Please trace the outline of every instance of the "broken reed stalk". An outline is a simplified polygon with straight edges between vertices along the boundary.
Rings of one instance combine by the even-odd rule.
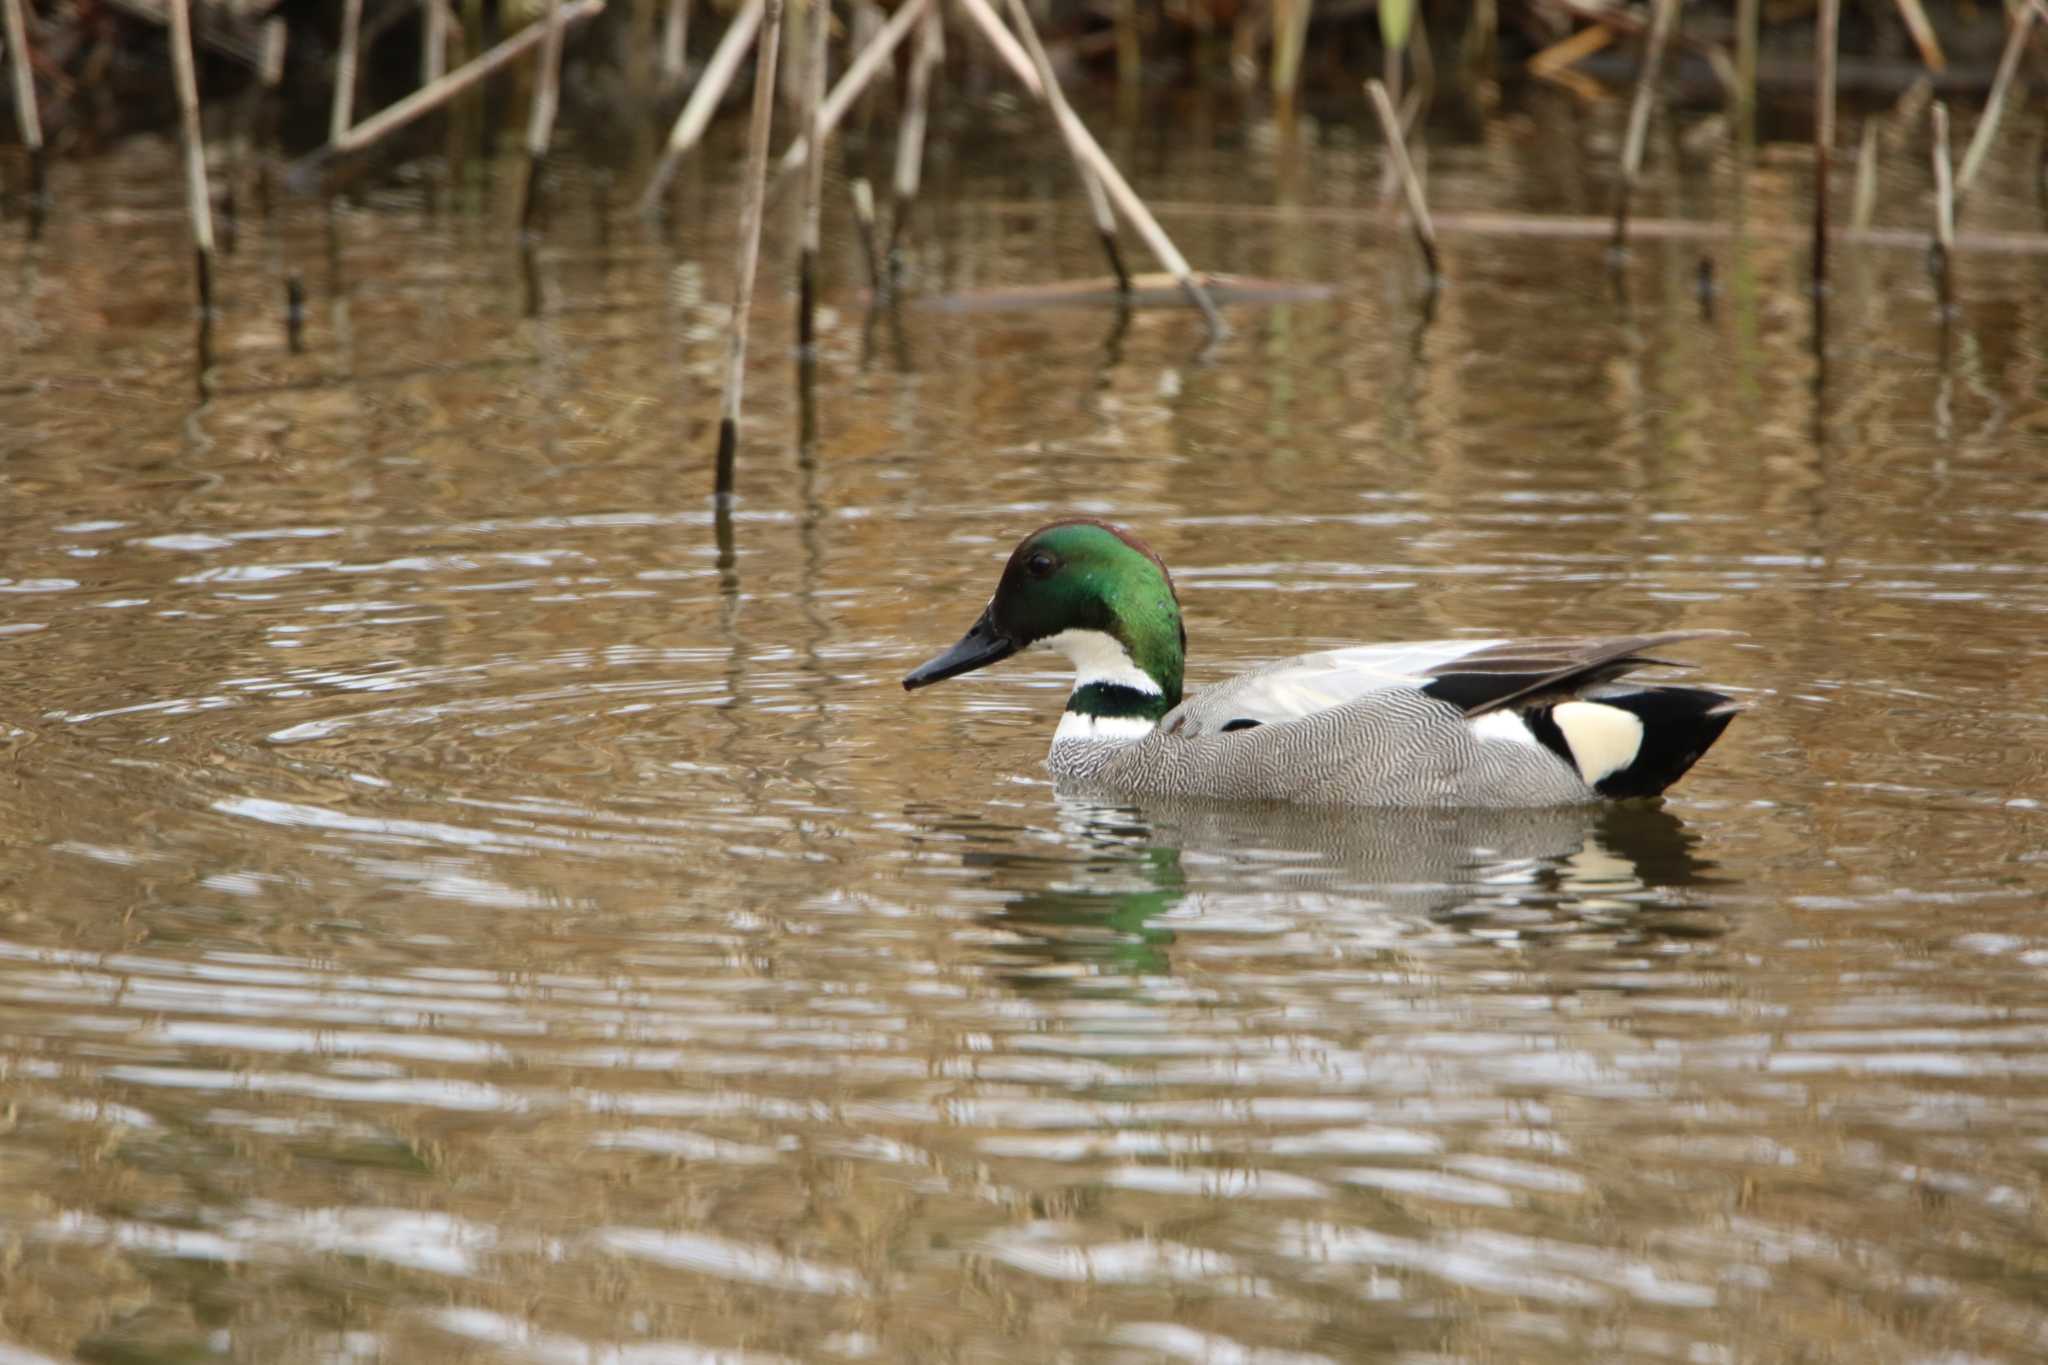
[[[213,310],[211,270],[215,245],[189,13],[187,0],[168,0],[171,54],[180,118],[190,216],[194,239],[202,334]]]
[[[826,97],[820,118],[828,135],[836,127],[856,98],[888,61],[897,47],[917,23],[933,0],[908,0],[887,21],[869,44],[859,52]],[[810,138],[806,135],[791,141],[777,165],[775,175],[778,182],[803,163],[809,154]]]
[[[1184,257],[1069,105],[1022,0],[1008,0],[1012,23],[1035,61],[1045,97],[1073,153],[1099,181],[1118,211],[1133,224],[1146,245],[1171,274],[1203,316],[1212,338],[1226,337],[1230,332],[1208,291]]]
[[[1873,218],[1876,198],[1876,159],[1879,141],[1879,121],[1875,118],[1866,118],[1863,125],[1857,162],[1852,214],[1852,230],[1859,234],[1867,231]]]
[[[1899,13],[1921,55],[1924,64],[1931,70],[1938,72],[1945,70],[1946,60],[1937,35],[1919,0],[1896,0]]]
[[[664,84],[672,85],[681,81],[686,71],[687,57],[687,39],[690,15],[691,0],[667,0],[664,17],[659,52],[659,74]]]
[[[807,355],[815,345],[816,270],[821,238],[820,228],[824,157],[811,158],[805,171],[801,211],[798,293],[798,346]],[[802,95],[802,119],[814,142],[822,145],[824,138],[821,114],[826,85],[831,18],[828,0],[812,0]]]
[[[1378,117],[1389,154],[1395,165],[1406,193],[1413,229],[1428,271],[1428,286],[1433,292],[1442,276],[1434,229],[1420,182],[1408,155],[1398,116],[1385,85],[1377,79],[1369,79],[1365,85]]]
[[[330,111],[330,142],[338,143],[351,128],[363,0],[344,0],[343,13],[334,87]]]
[[[1035,99],[1048,102],[1035,61],[985,0],[960,0],[961,7],[980,29],[1011,72]],[[1114,212],[1098,178],[1091,171],[1062,126],[1055,120],[1084,189],[1099,237],[1121,294],[1131,293],[1131,278],[1122,257]]]
[[[1935,235],[1930,254],[1930,266],[1934,277],[1939,305],[1946,314],[1952,298],[1950,262],[1954,247],[1956,182],[1951,172],[1949,118],[1945,103],[1937,99],[1931,106],[1932,140],[1932,158],[1936,189],[1936,212]]]
[[[11,70],[17,123],[31,162],[31,218],[39,217],[44,188],[45,154],[22,0],[0,0],[0,19],[4,19],[4,38]]]
[[[900,123],[893,180],[892,222],[886,254],[890,279],[894,280],[901,270],[900,244],[909,213],[919,191],[926,135],[932,74],[943,58],[943,37],[938,8],[928,5],[920,22],[910,73],[905,113]]]
[[[764,210],[769,144],[776,90],[776,64],[782,28],[783,0],[765,0],[764,12],[756,12],[761,29],[756,55],[743,198],[739,222],[738,253],[725,385],[715,461],[715,495],[723,506],[733,495],[738,422],[741,408],[749,316],[757,267]]]
[[[879,295],[881,288],[881,265],[878,252],[877,224],[874,200],[871,184],[865,177],[854,177],[849,184],[849,191],[853,201],[854,214],[862,251],[866,261],[871,290]]]
[[[421,85],[427,87],[446,73],[449,22],[446,0],[421,0],[422,35],[421,40]]]
[[[1615,198],[1614,225],[1611,247],[1616,263],[1627,248],[1628,215],[1632,196],[1639,177],[1648,126],[1666,48],[1676,24],[1679,0],[1653,0],[1653,15],[1630,111]]]
[[[1959,201],[1968,193],[1990,149],[2000,123],[2013,78],[2035,17],[2036,5],[2030,1],[2021,5],[2008,37],[1983,111],[1964,156],[1956,178],[1955,195]]]
[[[330,158],[360,151],[457,96],[540,43],[546,35],[541,25],[531,25],[454,69],[433,85],[419,90],[348,129],[345,136],[303,157],[292,169],[298,175]],[[560,18],[564,27],[579,23],[603,12],[607,0],[575,0],[563,6]]]
[[[747,49],[755,40],[764,19],[764,0],[747,0],[732,19],[680,113],[638,205],[643,215],[652,213],[680,161],[702,135],[718,103],[734,79]],[[779,24],[776,30],[779,45]]]
[[[1820,0],[1816,26],[1816,101],[1814,147],[1813,284],[1816,296],[1825,291],[1827,282],[1828,188],[1831,155],[1834,137],[1837,52],[1840,0]]]
[[[547,0],[544,24],[544,33],[526,139],[527,175],[522,197],[520,228],[522,239],[529,235],[540,192],[539,185],[558,110],[563,27],[560,0]]]

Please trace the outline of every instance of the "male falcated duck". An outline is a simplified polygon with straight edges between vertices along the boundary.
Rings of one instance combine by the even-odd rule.
[[[1012,553],[993,598],[962,640],[903,679],[913,690],[996,662],[1038,644],[1060,651],[1078,672],[1046,763],[1055,778],[1107,793],[1356,806],[1533,807],[1654,796],[1681,777],[1720,735],[1738,707],[1729,697],[1703,689],[1621,681],[1632,670],[1665,663],[1643,651],[1717,632],[1517,640],[1467,639],[1357,646],[1306,654],[1260,667],[1182,699],[1185,629],[1171,577],[1159,557],[1124,530],[1093,520],[1064,520],[1032,532]]]

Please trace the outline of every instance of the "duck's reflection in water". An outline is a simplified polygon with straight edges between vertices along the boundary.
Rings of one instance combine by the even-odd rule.
[[[1628,945],[1659,936],[1701,938],[1724,932],[1722,915],[1695,908],[1685,889],[1706,883],[1712,866],[1697,853],[1698,837],[1666,809],[1636,804],[1524,810],[1330,810],[1171,801],[1112,804],[1060,798],[1059,825],[1079,860],[969,854],[1007,898],[986,920],[1018,986],[1043,987],[1065,979],[1170,976],[1182,934],[1266,945],[1292,938],[1365,949],[1604,936]]]

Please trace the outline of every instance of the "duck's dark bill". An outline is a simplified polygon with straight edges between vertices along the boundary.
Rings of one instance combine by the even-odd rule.
[[[1002,660],[1018,652],[1018,644],[1002,635],[993,623],[986,609],[963,638],[952,647],[921,665],[903,679],[905,690],[912,690],[948,679]]]

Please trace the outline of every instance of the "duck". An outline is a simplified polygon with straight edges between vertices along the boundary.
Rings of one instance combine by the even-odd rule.
[[[1740,707],[1732,697],[1704,688],[1629,679],[1644,667],[1684,667],[1651,654],[1673,643],[1733,634],[1704,630],[1580,637],[1466,638],[1346,646],[1270,662],[1191,694],[1183,692],[1187,636],[1178,594],[1165,562],[1130,531],[1094,518],[1068,518],[1038,528],[1017,543],[985,608],[958,642],[910,671],[902,685],[913,692],[1035,649],[1051,650],[1071,662],[1076,675],[1045,762],[1058,787],[1106,795],[1345,807],[1530,808],[1655,798],[1686,773],[1720,736]]]

